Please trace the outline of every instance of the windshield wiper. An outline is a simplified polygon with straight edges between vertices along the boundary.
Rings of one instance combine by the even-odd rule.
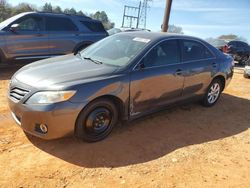
[[[73,55],[80,57],[78,58],[83,59],[80,53],[81,52],[78,52]]]
[[[93,62],[97,64],[103,64],[101,61],[95,60],[89,57],[83,57],[83,59],[92,61]]]

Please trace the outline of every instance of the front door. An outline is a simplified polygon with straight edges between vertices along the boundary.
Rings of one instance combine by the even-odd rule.
[[[6,35],[6,39],[8,55],[17,59],[24,59],[37,58],[37,57],[41,58],[44,56],[48,55],[49,52],[48,47],[48,36],[44,28],[44,22],[43,18],[37,15],[28,15],[23,17],[12,23],[12,25],[14,24],[18,24],[16,31],[12,31],[8,28],[8,34]]]
[[[176,40],[167,40],[162,42],[149,51],[147,54],[135,68],[131,73],[130,90],[130,114],[131,116],[139,114],[144,112],[149,111],[177,100],[181,97],[183,87],[184,79],[182,72],[182,66],[180,63],[180,51],[179,42]]]

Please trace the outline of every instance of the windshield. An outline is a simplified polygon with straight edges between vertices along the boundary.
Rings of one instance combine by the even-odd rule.
[[[4,21],[0,23],[0,30],[1,30],[7,26],[11,23],[15,21],[17,19],[24,15],[25,14],[20,14],[16,15],[12,17],[11,17]]]
[[[92,45],[84,50],[80,52],[82,57],[85,58],[90,58],[93,60],[106,64],[108,64],[121,67],[127,65],[130,61],[133,58],[142,51],[142,50],[150,41],[149,39],[131,36],[127,35],[119,34],[118,35],[114,35],[106,38]]]

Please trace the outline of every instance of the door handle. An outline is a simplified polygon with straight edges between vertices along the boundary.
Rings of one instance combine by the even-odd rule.
[[[215,63],[212,63],[212,65],[215,69],[217,67],[217,63],[213,62]]]
[[[177,69],[175,73],[175,75],[179,75],[178,76],[182,75],[183,71],[181,69]]]
[[[39,37],[45,36],[42,34],[37,34],[34,36]]]

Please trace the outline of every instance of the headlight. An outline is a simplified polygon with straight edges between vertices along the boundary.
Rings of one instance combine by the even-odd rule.
[[[50,104],[65,101],[71,98],[76,92],[77,91],[46,91],[42,92],[38,92],[31,96],[26,102],[26,104]]]

